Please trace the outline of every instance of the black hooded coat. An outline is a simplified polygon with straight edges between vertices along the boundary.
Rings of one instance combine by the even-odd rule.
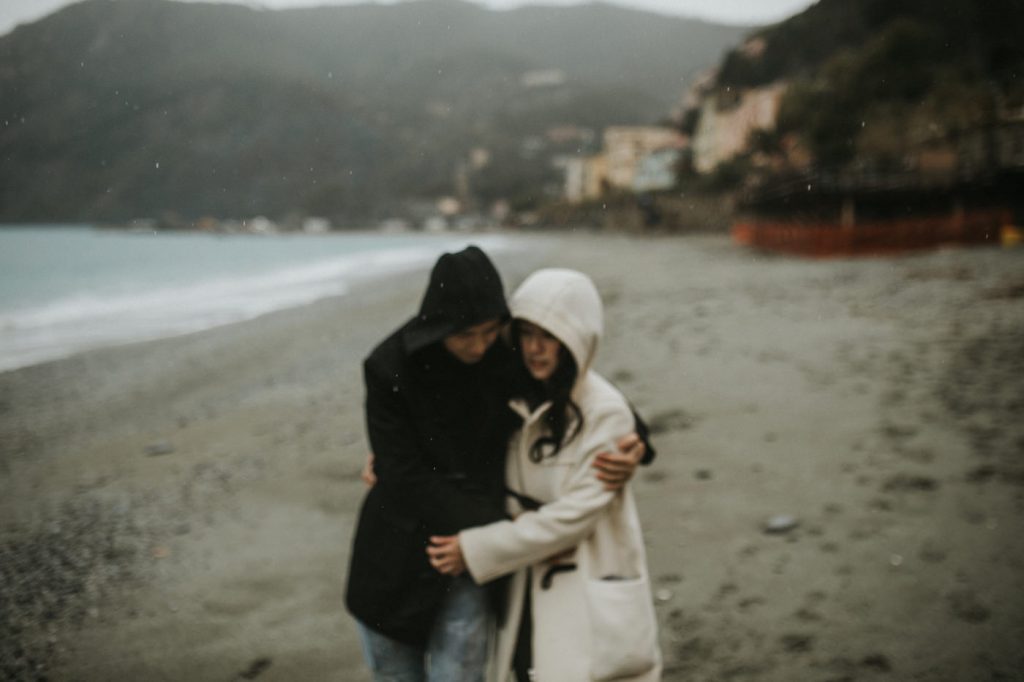
[[[365,497],[354,537],[346,597],[349,611],[367,626],[394,639],[416,645],[425,644],[449,580],[431,568],[425,549],[430,535],[446,535],[504,518],[504,462],[508,438],[518,423],[506,405],[513,386],[511,352],[505,343],[495,342],[480,362],[469,366],[448,353],[442,345],[444,336],[491,319],[507,319],[508,313],[500,276],[485,254],[474,246],[460,252],[443,255],[434,267],[419,313],[378,345],[364,362],[367,428],[378,482]]]

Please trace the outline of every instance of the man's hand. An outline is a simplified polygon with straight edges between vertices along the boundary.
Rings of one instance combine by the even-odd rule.
[[[604,483],[607,490],[618,490],[624,487],[632,477],[645,452],[645,447],[643,442],[636,433],[632,433],[620,439],[617,443],[618,452],[599,452],[592,465],[597,470],[596,477]]]
[[[377,478],[373,468],[374,457],[373,453],[370,453],[360,473],[361,480],[369,487],[373,487],[377,482]]]
[[[466,566],[458,536],[453,534],[452,536],[430,536],[430,545],[426,549],[431,565],[439,572],[445,575],[458,576],[466,570]]]

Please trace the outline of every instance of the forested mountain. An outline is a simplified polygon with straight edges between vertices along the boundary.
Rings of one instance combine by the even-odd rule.
[[[503,198],[524,206],[539,198],[544,183],[551,180],[550,156],[563,147],[579,148],[586,138],[544,136],[554,127],[573,126],[598,130],[608,124],[648,124],[664,116],[695,73],[716,61],[747,30],[593,4],[568,8],[526,8],[501,13],[456,0],[428,0],[388,6],[368,5],[280,11],[163,0],[86,0],[0,38],[0,220],[116,220],[174,212],[184,217],[307,214],[352,221],[394,213],[404,201],[453,193],[458,168],[481,203]]]

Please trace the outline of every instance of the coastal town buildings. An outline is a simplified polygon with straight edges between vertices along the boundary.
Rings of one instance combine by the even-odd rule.
[[[674,128],[649,126],[613,126],[605,130],[603,140],[603,152],[607,160],[607,182],[613,188],[631,190],[641,160],[648,155],[659,150],[670,148],[678,149],[686,144],[685,138]]]
[[[596,199],[608,190],[647,191],[671,187],[675,182],[675,171],[678,160],[689,144],[689,139],[673,128],[654,126],[615,126],[605,129],[601,154],[578,157],[560,157],[555,164],[564,171],[564,198],[573,203]]]
[[[632,191],[640,193],[644,192],[661,191],[670,189],[676,184],[679,168],[685,154],[688,150],[689,146],[686,141],[676,146],[666,147],[656,150],[642,158],[639,163],[633,180]]]

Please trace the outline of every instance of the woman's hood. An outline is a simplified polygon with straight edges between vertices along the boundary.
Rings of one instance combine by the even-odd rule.
[[[518,288],[513,295],[510,306],[513,317],[529,321],[543,328],[556,337],[571,353],[578,367],[578,377],[582,378],[591,367],[603,329],[603,311],[601,299],[591,279],[581,272],[565,269],[542,269],[531,274]]]

